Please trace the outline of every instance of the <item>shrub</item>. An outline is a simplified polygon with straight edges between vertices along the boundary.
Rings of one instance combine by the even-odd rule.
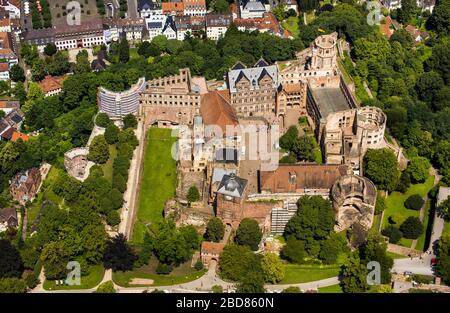
[[[223,287],[220,285],[213,285],[211,289],[213,293],[223,293]]]
[[[159,263],[156,269],[156,273],[161,275],[165,275],[170,274],[171,270],[172,272],[172,267],[168,265],[163,263]]]
[[[386,208],[386,205],[384,197],[378,194],[377,194],[375,210],[375,215],[381,214]]]
[[[398,184],[396,190],[402,193],[404,193],[407,191],[411,184],[411,179],[410,175],[408,171],[403,171],[400,177],[399,183]]]
[[[404,203],[405,207],[411,210],[420,210],[424,204],[425,202],[421,196],[417,194],[414,194],[407,198],[407,199]]]
[[[299,287],[291,286],[285,289],[283,289],[281,293],[302,293],[301,289]]]
[[[196,262],[194,266],[194,268],[198,271],[202,270],[204,267],[203,263],[199,260],[199,261]]]
[[[385,236],[389,237],[389,242],[392,243],[396,243],[400,240],[403,235],[403,234],[398,228],[391,225],[384,229],[383,229],[381,233]]]
[[[188,199],[189,203],[198,201],[200,198],[200,194],[196,186],[195,187],[194,185],[189,188],[187,196],[187,201]]]
[[[423,231],[423,227],[422,223],[419,218],[415,217],[408,217],[403,223],[400,227],[400,229],[402,232],[405,238],[410,239],[417,239]]]
[[[111,121],[106,113],[98,113],[98,115],[96,117],[95,122],[97,126],[105,128],[111,123]]]
[[[105,282],[100,285],[99,286],[96,291],[96,293],[116,293],[116,291],[114,287],[114,285],[112,281],[108,281],[106,282]]]
[[[112,226],[116,226],[116,225],[120,224],[121,219],[119,214],[117,211],[113,210],[112,210],[108,212],[107,217],[107,221],[108,225]]]

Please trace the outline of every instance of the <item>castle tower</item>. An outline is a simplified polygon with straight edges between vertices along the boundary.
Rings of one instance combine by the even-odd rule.
[[[312,54],[311,65],[311,70],[330,70],[334,69],[337,65],[336,57],[337,49],[336,51],[337,37],[337,32],[334,33],[317,37],[311,45]]]

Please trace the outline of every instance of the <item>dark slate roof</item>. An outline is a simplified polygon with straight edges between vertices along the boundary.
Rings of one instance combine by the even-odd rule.
[[[8,129],[0,136],[6,140],[11,140],[13,134],[16,130],[12,127]]]
[[[15,113],[13,114],[9,116],[8,116],[13,122],[17,124],[21,122],[23,119],[19,114]]]
[[[246,66],[242,64],[242,63],[238,61],[231,69],[232,70],[237,70],[246,68]]]
[[[162,22],[158,22],[160,21],[156,22],[149,22],[147,23],[147,27],[148,29],[157,28],[161,28],[162,26]]]
[[[176,27],[175,22],[172,16],[168,16],[166,20],[165,24],[162,30],[163,33],[167,28],[171,27],[169,28],[171,28],[175,31],[176,31]]]
[[[262,58],[260,59],[256,62],[254,67],[265,67],[270,65]]]
[[[15,208],[3,208],[5,209],[0,209],[0,222],[8,222],[11,217],[15,218],[17,221],[17,212]]]
[[[224,175],[221,181],[217,190],[218,193],[234,197],[242,197],[248,181],[235,175],[236,174],[232,173],[228,175]]]

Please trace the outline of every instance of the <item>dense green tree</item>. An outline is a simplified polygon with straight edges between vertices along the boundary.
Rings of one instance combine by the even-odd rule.
[[[65,268],[70,260],[70,253],[64,242],[65,241],[52,241],[45,245],[42,251],[41,256],[41,260],[45,270],[45,275],[47,279],[53,280],[58,279],[62,279],[66,277],[68,270]]]
[[[19,252],[15,247],[11,245],[10,241],[4,239],[0,239],[0,278],[9,277],[20,277],[23,267],[22,261]]]
[[[410,175],[413,182],[418,183],[423,183],[429,176],[430,163],[429,160],[423,157],[416,157],[411,159],[409,164],[407,170]]]
[[[284,245],[280,253],[280,256],[284,259],[288,260],[289,262],[294,263],[300,264],[304,262],[304,259],[307,255],[305,249],[305,242],[300,240],[298,240],[292,237],[289,237],[286,242],[286,245]]]
[[[302,293],[301,289],[298,287],[292,286],[287,288],[286,288],[281,291],[281,293]]]
[[[52,56],[57,53],[57,48],[55,44],[53,43],[48,43],[44,48],[44,54],[48,56]]]
[[[282,263],[280,259],[276,254],[272,253],[265,253],[262,259],[261,260],[261,265],[264,275],[264,281],[270,283],[274,284],[280,281],[284,278],[284,268]]]
[[[108,225],[113,226],[119,225],[121,220],[120,215],[117,211],[113,210],[112,210],[107,213],[107,221]]]
[[[414,194],[410,196],[405,200],[404,205],[407,209],[416,210],[418,210],[417,211],[421,209],[425,202],[423,198],[418,194]]]
[[[136,117],[132,114],[131,113],[126,115],[123,118],[123,127],[124,129],[131,128],[136,129],[137,125],[137,121]]]
[[[411,20],[413,18],[418,14],[420,10],[419,9],[415,0],[401,0],[401,8],[398,9],[398,20],[403,24],[407,25]]]
[[[234,244],[226,245],[223,251],[220,256],[219,267],[220,265],[220,273],[223,278],[238,282],[240,281],[249,274],[253,272],[259,272],[261,276],[262,282],[265,282],[262,274],[261,261],[259,256],[252,252],[248,246],[242,246]]]
[[[192,185],[189,189],[187,195],[187,200],[190,202],[188,203],[199,201],[200,199],[200,194],[197,187],[194,185]]]
[[[119,62],[122,63],[126,63],[130,60],[130,56],[129,45],[127,40],[124,36],[120,41],[118,49],[119,58]]]
[[[96,117],[95,121],[97,126],[105,128],[111,123],[111,121],[106,113],[100,112]]]
[[[367,268],[361,263],[358,254],[352,254],[344,264],[342,267],[341,272],[342,279],[340,285],[344,293],[361,293],[367,291],[369,287],[367,283]]]
[[[161,51],[159,47],[154,43],[153,43],[145,41],[140,44],[139,44],[137,52],[140,55],[146,58],[147,58],[151,56],[155,57],[160,55],[161,53]]]
[[[369,149],[366,154],[364,160],[364,171],[365,175],[375,183],[379,188],[384,190],[393,191],[397,185],[399,174],[397,159],[393,152],[386,148],[384,149],[379,149],[375,150]]]
[[[120,132],[120,129],[113,123],[109,123],[105,130],[104,137],[106,141],[109,145],[115,144],[118,140],[118,136]]]
[[[407,172],[406,170],[401,173],[398,185],[397,184],[396,190],[402,193],[404,193],[407,191],[411,184],[411,177],[408,171]]]
[[[301,240],[309,240],[313,239],[318,240],[325,239],[331,232],[334,226],[334,212],[329,201],[324,199],[320,196],[303,196],[298,200],[297,205],[298,209],[296,214],[290,219],[285,228],[284,236],[287,238],[291,236]]]
[[[217,242],[221,241],[224,235],[225,229],[225,228],[220,218],[214,217],[208,221],[208,222],[205,234],[205,239],[209,241],[216,242]]]
[[[129,128],[122,130],[119,134],[118,138],[119,142],[119,145],[126,143],[130,145],[134,149],[139,143],[139,142],[135,134],[133,129]]]
[[[436,272],[442,279],[446,284],[450,284],[450,234],[443,234],[437,245],[437,257]]]
[[[416,239],[422,234],[423,230],[423,225],[419,218],[410,216],[402,223],[400,227],[400,231],[402,232],[404,237],[408,239]]]
[[[133,264],[137,257],[127,243],[126,238],[123,234],[120,233],[114,237],[109,239],[107,242],[104,254],[103,264],[106,269],[112,269],[114,272],[119,271],[128,271],[133,268]]]
[[[254,251],[258,250],[258,246],[261,240],[262,236],[262,232],[256,220],[248,218],[242,219],[236,232],[235,240],[238,244],[242,245],[246,245]]]
[[[344,238],[338,234],[334,233],[329,237],[325,240],[321,242],[319,257],[324,263],[328,264],[332,264],[336,263],[339,255],[343,250],[346,244],[346,242]]]
[[[375,215],[381,214],[386,208],[385,198],[378,193],[377,194],[375,209]]]
[[[398,41],[404,48],[409,48],[412,46],[413,42],[412,36],[405,30],[403,29],[399,29],[395,31],[389,39],[392,42]]]
[[[95,293],[116,293],[116,290],[115,290],[113,281],[108,281],[99,285]]]
[[[214,0],[213,3],[213,8],[212,8],[214,12],[222,13],[230,11],[229,10],[229,4],[227,0]]]
[[[25,282],[23,280],[13,277],[15,278],[4,278],[0,279],[0,293],[25,293],[27,290]]]
[[[9,73],[10,77],[11,80],[15,82],[24,82],[25,80],[25,76],[24,71],[20,65],[18,64],[14,64],[10,69]]]
[[[382,235],[386,236],[389,238],[389,242],[395,244],[399,242],[403,235],[403,233],[396,227],[392,225],[390,225],[381,231]]]
[[[435,7],[430,18],[426,21],[427,28],[436,30],[439,33],[445,35],[450,33],[450,0],[442,0],[437,2]]]
[[[236,288],[236,293],[265,293],[264,283],[264,279],[262,273],[260,272],[255,271],[251,271],[241,278]]]
[[[367,264],[368,262],[375,261],[379,263],[381,271],[380,275],[381,283],[386,284],[391,282],[391,274],[390,272],[393,265],[393,259],[387,255],[387,245],[384,239],[381,235],[377,234],[369,234],[366,243],[360,247],[360,254],[361,262]]]
[[[105,163],[109,158],[109,148],[104,136],[102,135],[97,135],[92,141],[89,147],[89,152],[88,156],[87,156],[90,161],[101,164]]]

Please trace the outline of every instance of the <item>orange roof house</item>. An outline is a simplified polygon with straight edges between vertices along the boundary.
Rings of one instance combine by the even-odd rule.
[[[182,2],[163,2],[161,3],[162,13],[166,15],[170,15],[183,16],[184,14],[184,3]]]
[[[380,25],[380,29],[381,33],[385,35],[388,39],[392,36],[392,32],[391,28],[392,24],[392,20],[390,16],[388,16],[384,19],[384,23],[381,23]]]
[[[218,261],[221,253],[226,245],[224,243],[206,242],[202,242],[201,249],[201,259],[205,266],[209,266],[210,262],[214,260]]]
[[[55,95],[61,92],[62,88],[62,83],[63,77],[55,77],[48,75],[47,74],[43,80],[39,82],[39,85],[43,92],[45,96],[50,96]]]
[[[21,139],[25,142],[29,140],[29,136],[20,132],[16,131],[14,131],[11,138],[11,141],[15,142],[20,139]]]

